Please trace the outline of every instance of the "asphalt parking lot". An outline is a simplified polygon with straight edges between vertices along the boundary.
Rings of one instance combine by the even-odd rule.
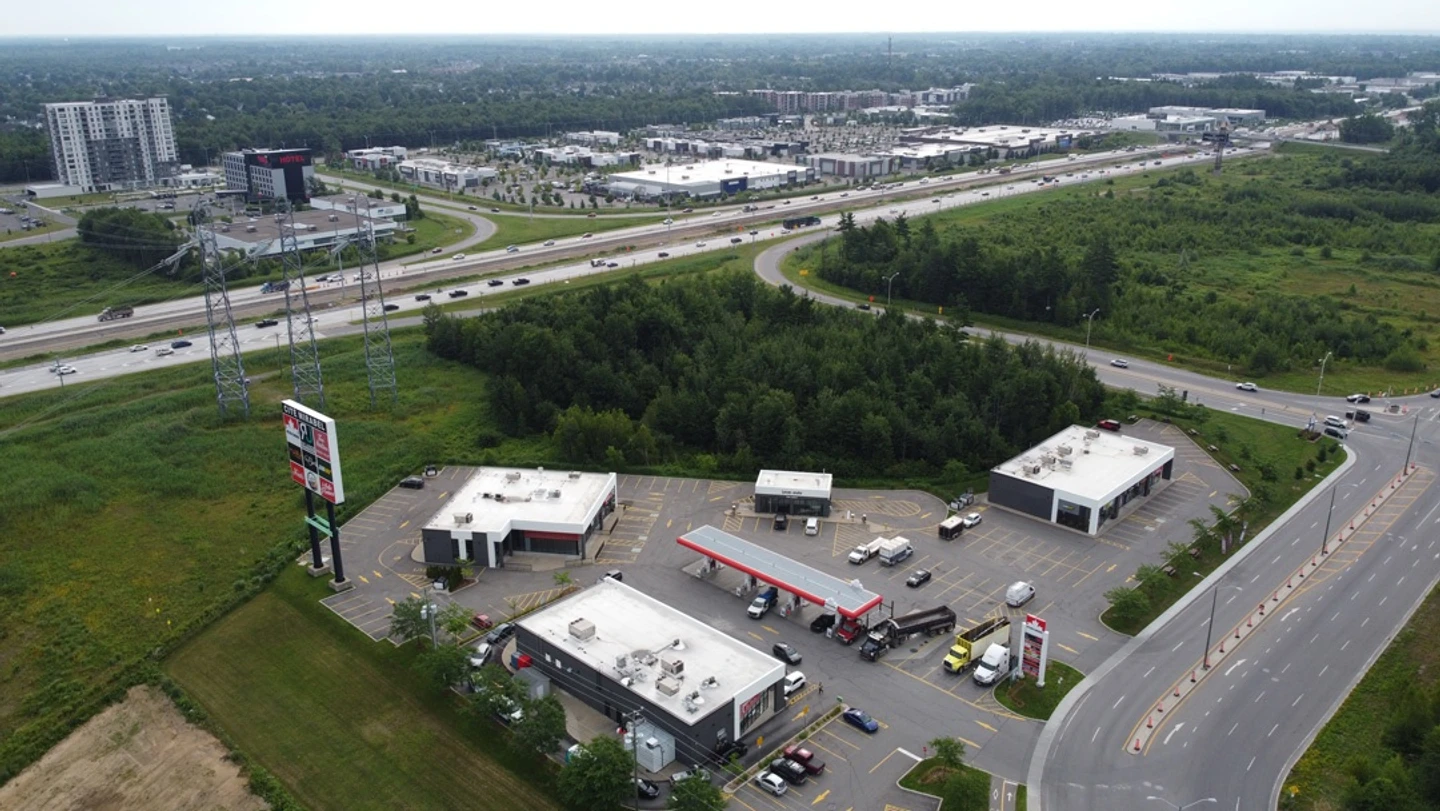
[[[591,563],[567,570],[581,587],[611,568],[623,570],[627,583],[765,652],[782,639],[800,650],[811,691],[792,703],[793,712],[758,731],[774,745],[807,724],[807,715],[840,701],[865,709],[883,725],[874,736],[836,727],[811,738],[828,763],[827,774],[778,798],[749,785],[737,794],[736,802],[755,810],[825,803],[822,807],[920,809],[926,804],[893,784],[935,736],[953,736],[966,743],[969,761],[1009,780],[1021,779],[1039,724],[1009,712],[965,674],[949,675],[941,666],[950,637],[916,638],[871,664],[858,658],[858,650],[808,629],[819,608],[807,605],[786,618],[775,612],[754,621],[744,611],[753,591],[735,595],[744,575],[725,569],[701,582],[683,570],[699,562],[699,555],[675,542],[676,537],[708,523],[843,579],[856,578],[885,599],[877,618],[946,604],[955,610],[962,628],[1003,613],[1020,622],[1028,611],[1048,620],[1053,657],[1087,672],[1125,641],[1099,624],[1105,591],[1125,581],[1141,563],[1154,562],[1170,540],[1190,541],[1189,518],[1209,516],[1209,504],[1225,505],[1228,494],[1244,492],[1238,483],[1172,426],[1142,421],[1124,433],[1177,447],[1175,479],[1096,539],[979,503],[982,523],[952,541],[941,541],[935,529],[948,513],[942,501],[923,492],[835,490],[832,515],[814,536],[806,536],[800,520],[777,532],[769,515],[756,515],[748,508],[753,486],[747,482],[624,475],[619,479],[620,512]],[[393,490],[341,528],[346,570],[356,587],[323,602],[374,639],[386,639],[390,604],[421,593],[426,584],[423,565],[412,559],[421,527],[468,475],[470,468],[445,468],[421,490]],[[474,584],[440,597],[501,619],[561,595],[553,572],[510,568],[481,571]],[[911,538],[915,554],[898,567],[848,563],[846,555],[856,544],[896,533]],[[1032,582],[1038,594],[1024,609],[1004,606],[1004,589],[1016,579]],[[934,579],[917,589],[903,583],[916,568],[930,569]]]

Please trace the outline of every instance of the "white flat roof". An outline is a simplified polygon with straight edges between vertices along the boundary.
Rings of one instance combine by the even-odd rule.
[[[425,529],[454,530],[490,533],[502,533],[515,529],[572,533],[581,534],[603,502],[615,489],[615,473],[603,474],[549,470],[483,467],[478,469],[428,522]],[[473,520],[465,525],[455,521],[456,514],[470,514]]]
[[[695,618],[608,577],[549,607],[519,619],[517,624],[614,681],[631,678],[630,690],[671,712],[678,720],[692,725],[745,689],[777,681],[784,676],[785,665],[775,658],[714,629],[709,623]],[[683,662],[683,679],[678,681],[679,690],[671,696],[657,688],[657,681],[664,672],[661,659],[676,658]],[[583,641],[571,634],[571,624],[580,619],[594,625],[594,635]],[[687,710],[687,698],[699,691],[695,712]],[[713,677],[717,683],[709,688],[701,685]],[[623,669],[616,665],[620,657],[627,659]]]
[[[672,163],[668,168],[668,183],[673,186],[712,183],[737,179],[744,176],[759,177],[783,176],[796,171],[804,172],[804,168],[793,164],[770,163],[737,159],[719,159],[680,163]],[[667,184],[667,167],[663,164],[649,164],[636,170],[611,174],[609,178],[647,184]]]
[[[769,495],[798,495],[829,498],[832,484],[832,474],[826,473],[761,470],[757,478],[755,486],[757,492]]]
[[[1092,501],[1106,499],[1118,488],[1140,478],[1146,473],[1159,467],[1175,456],[1173,448],[1122,434],[1075,425],[1067,428],[1025,452],[995,467],[994,471]],[[1071,466],[1067,469],[1061,460],[1070,460]],[[1039,473],[1028,472],[1038,465]],[[1137,454],[1136,447],[1146,449]]]

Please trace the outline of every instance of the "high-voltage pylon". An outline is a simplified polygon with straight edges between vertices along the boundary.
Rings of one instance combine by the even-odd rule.
[[[209,342],[219,410],[222,417],[228,416],[232,408],[238,408],[245,416],[249,416],[248,380],[244,372],[243,361],[228,293],[223,262],[217,246],[213,223],[207,206],[198,205],[192,213],[192,225],[195,229],[200,251]]]
[[[360,254],[359,271],[365,355],[371,407],[376,406],[377,392],[389,391],[393,403],[398,396],[393,353],[380,275],[373,221],[370,217],[370,202],[367,196],[357,194],[354,210],[356,221],[356,243]],[[362,221],[359,200],[364,200],[365,216]]]
[[[325,405],[322,371],[305,282],[303,262],[299,252],[293,216],[288,200],[282,200],[281,205],[282,211],[275,214],[280,243],[293,390],[295,400],[313,407],[323,409]]]

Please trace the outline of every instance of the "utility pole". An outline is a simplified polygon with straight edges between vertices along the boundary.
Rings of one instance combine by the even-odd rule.
[[[887,277],[887,310],[891,305],[891,291],[894,278],[900,275],[898,271]]]
[[[1336,487],[1331,487],[1332,496],[1327,514],[1327,520],[1325,530],[1322,539],[1321,554],[1322,558],[1328,554],[1327,547],[1329,530],[1331,525],[1331,520],[1336,497]]]
[[[1408,474],[1414,445],[1416,432],[1418,425],[1419,414],[1417,413],[1416,417],[1412,425],[1412,433],[1407,451],[1407,456],[1405,466],[1402,472]]]
[[[1323,386],[1323,379],[1326,363],[1332,356],[1334,352],[1327,351],[1326,356],[1320,360],[1320,368],[1319,381],[1317,384],[1317,397],[1321,396],[1321,389]]]
[[[1091,330],[1093,326],[1093,318],[1100,312],[1100,308],[1096,308],[1094,311],[1084,316],[1087,321],[1087,327],[1085,348],[1084,357],[1088,359],[1088,349],[1090,344]]]

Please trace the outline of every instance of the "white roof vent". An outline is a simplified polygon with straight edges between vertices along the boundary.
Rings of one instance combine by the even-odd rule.
[[[1137,445],[1133,447],[1133,453],[1138,456],[1143,456],[1148,454],[1149,450],[1148,446]]]
[[[569,635],[579,640],[584,641],[594,638],[596,632],[596,628],[593,622],[583,618],[579,618],[569,623]],[[624,657],[617,657],[617,666],[624,666],[619,663]]]
[[[667,655],[660,657],[661,668],[667,675],[680,676],[684,673],[684,661],[679,657]]]
[[[679,693],[680,687],[678,681],[663,675],[656,680],[655,685],[657,691],[664,695],[673,697]]]
[[[473,520],[473,513],[460,513],[458,512],[453,514],[454,522],[458,525],[469,525]]]

